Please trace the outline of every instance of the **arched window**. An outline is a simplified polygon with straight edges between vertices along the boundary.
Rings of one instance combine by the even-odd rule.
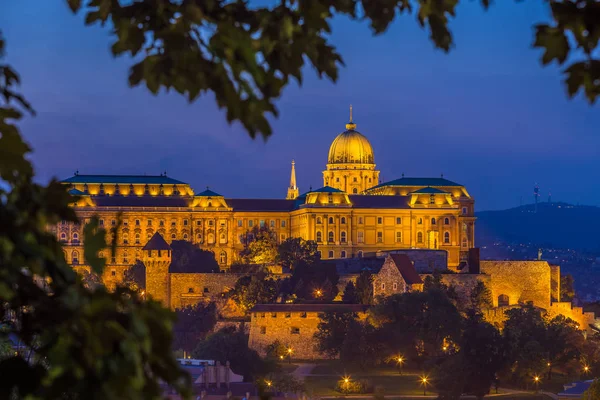
[[[329,224],[334,224],[334,219],[333,217],[329,217],[329,221],[328,219]]]
[[[220,236],[220,243],[225,243],[227,242],[227,238],[225,233],[221,233]]]
[[[66,241],[66,233],[62,232],[64,233],[61,233],[60,238],[61,241]]]
[[[344,231],[343,230],[340,234],[340,242],[342,243],[346,243],[346,232]]]
[[[462,241],[462,246],[463,248],[467,248],[468,247],[468,243],[466,238],[463,238]]]
[[[147,240],[150,240],[152,236],[152,234],[151,233],[147,233]]]
[[[123,244],[127,244],[129,243],[128,238],[129,240],[129,237],[127,233],[124,233],[123,236]]]
[[[368,181],[370,184],[372,182],[372,178],[369,178]]]
[[[431,218],[431,225],[436,225],[436,219],[435,218]]]
[[[79,264],[79,255],[78,251],[72,251],[71,257],[72,263],[73,265]]]
[[[79,237],[78,233],[73,233],[72,238],[73,242],[79,242]]]
[[[207,240],[208,244],[214,244],[215,242],[214,234],[210,233],[211,234],[208,234]]]
[[[317,217],[316,222],[318,224],[322,224],[322,220],[321,217]]]
[[[123,262],[124,264],[128,264],[129,260],[128,262],[128,253],[129,252],[125,251],[123,253]]]
[[[444,243],[446,244],[450,244],[450,234],[449,232],[445,232],[444,235]]]
[[[322,232],[318,231],[316,233],[316,240],[318,243],[322,242]]]
[[[418,232],[417,235],[417,243],[423,243],[423,232]]]
[[[444,218],[444,223],[445,225],[449,225],[450,223],[450,221],[448,217]]]
[[[220,264],[226,264],[227,262],[227,255],[225,251],[221,251],[220,254]]]
[[[329,251],[328,254],[328,258],[334,258],[334,253],[333,251]]]
[[[346,224],[346,218],[345,217],[341,217],[341,224]]]
[[[176,240],[176,234],[172,233],[174,234],[171,234],[171,240]]]
[[[357,177],[354,177],[353,179],[353,183],[354,181],[355,183],[359,181],[358,180]]]
[[[420,225],[424,224],[423,223],[423,219],[420,217],[419,216],[417,224],[418,223]]]
[[[188,234],[183,234],[183,240],[188,240]]]
[[[358,258],[362,258],[363,256],[363,251],[361,250],[360,252],[359,250],[357,254]]]
[[[137,233],[135,235],[135,244],[140,244],[140,235],[141,234]]]
[[[502,294],[498,296],[498,307],[507,306],[510,304],[509,301],[509,296],[505,294]]]
[[[465,223],[463,223],[462,228],[463,232],[467,232],[467,224]]]
[[[343,258],[346,258],[346,251],[341,251],[341,256],[339,257]]]
[[[200,233],[198,233],[196,237],[197,241],[197,242],[202,243],[202,234]]]
[[[357,194],[358,193],[358,189],[357,188],[353,188],[352,192],[353,194]]]
[[[329,231],[328,236],[328,242],[330,243],[334,242],[334,233],[333,231]]]

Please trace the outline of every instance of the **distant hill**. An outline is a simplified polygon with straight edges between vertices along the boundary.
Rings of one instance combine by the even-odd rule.
[[[489,245],[496,242],[519,243],[529,243],[546,247],[563,248],[568,248],[580,250],[600,250],[600,207],[592,206],[582,206],[563,203],[539,203],[537,213],[533,212],[536,207],[532,204],[500,211],[484,211],[476,213],[477,219],[475,232],[477,246]]]

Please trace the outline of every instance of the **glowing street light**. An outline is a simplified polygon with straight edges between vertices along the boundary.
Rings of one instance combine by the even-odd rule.
[[[536,377],[535,375],[534,378],[533,377],[536,388],[536,393],[537,393],[540,381],[540,377],[536,375]]]
[[[587,365],[585,365],[583,369],[585,374],[588,374],[590,370],[589,366]]]
[[[293,351],[291,347],[290,346],[287,350],[288,357],[289,363],[290,365],[291,363],[291,356]]]
[[[424,394],[422,395],[426,396],[426,390],[428,382],[428,377],[426,376],[422,376],[420,379],[420,381],[424,388]]]
[[[343,376],[342,378],[344,385],[344,391],[348,392],[348,387],[350,380],[350,376]]]
[[[396,360],[399,367],[399,374],[402,375],[402,369],[404,361],[404,359],[402,355],[399,355]]]
[[[270,390],[271,387],[272,385],[272,382],[268,380],[265,382]]]
[[[316,289],[314,292],[315,299],[316,298],[321,298],[323,294],[323,291],[320,289]]]

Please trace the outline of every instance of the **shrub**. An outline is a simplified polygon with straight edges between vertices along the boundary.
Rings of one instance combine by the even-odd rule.
[[[371,381],[367,379],[361,379],[359,380],[350,380],[348,383],[343,380],[338,381],[337,385],[335,390],[341,393],[346,394],[358,394],[373,393],[373,386]]]

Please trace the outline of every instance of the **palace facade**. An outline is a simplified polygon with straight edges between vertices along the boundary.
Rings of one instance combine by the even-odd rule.
[[[196,193],[189,184],[163,174],[157,176],[123,175],[86,175],[77,173],[63,182],[78,199],[74,206],[82,222],[97,214],[103,227],[116,226],[119,213],[122,217],[116,255],[108,260],[104,281],[119,280],[124,270],[142,258],[142,248],[157,231],[168,242],[175,240],[188,240],[203,249],[213,251],[222,269],[226,269],[238,259],[244,234],[255,227],[268,227],[277,234],[278,240],[283,241],[289,237],[299,237],[317,242],[323,259],[359,257],[366,253],[404,249],[437,249],[447,251],[449,268],[458,269],[467,256],[469,249],[474,247],[474,201],[463,185],[443,178],[423,178],[403,177],[381,184],[371,144],[365,136],[357,131],[351,116],[345,130],[334,139],[330,147],[323,177],[323,187],[301,194],[296,183],[296,173],[294,161],[286,198],[273,199],[230,198],[209,189]],[[82,226],[63,222],[52,228],[64,246],[67,261],[75,266],[83,265]]]

